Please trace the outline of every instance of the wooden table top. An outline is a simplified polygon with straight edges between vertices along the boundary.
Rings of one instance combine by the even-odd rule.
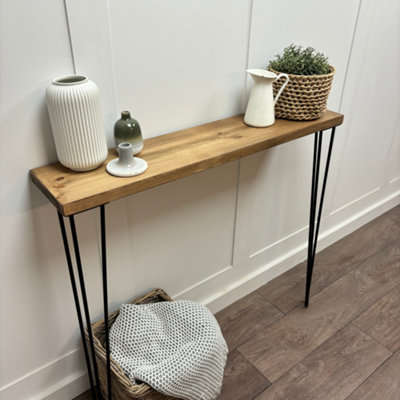
[[[74,172],[58,163],[48,165],[30,170],[30,176],[35,184],[64,216],[69,216],[165,183],[229,162],[304,136],[342,124],[344,115],[328,110],[321,119],[310,121],[291,121],[278,119],[274,125],[266,128],[256,128],[245,125],[243,121],[243,114],[145,140],[143,150],[139,156],[147,161],[148,167],[146,172],[135,177],[121,178],[109,175],[105,169],[106,163],[117,156],[115,150],[111,149],[105,163],[97,169],[87,172]]]

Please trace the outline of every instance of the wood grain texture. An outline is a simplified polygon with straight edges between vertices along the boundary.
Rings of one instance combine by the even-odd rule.
[[[350,394],[389,357],[392,353],[350,324],[326,342],[292,369],[281,379],[271,386],[259,396],[256,400],[284,400],[288,399],[305,400],[311,399],[316,400],[325,400],[329,399],[344,400]]]
[[[271,325],[284,315],[256,292],[251,294],[237,301],[216,314],[215,316],[220,325],[224,337],[228,345],[230,351],[234,349],[256,334]]]
[[[398,241],[373,256],[356,268],[313,297],[309,307],[300,306],[279,320],[274,324],[242,345],[237,348],[270,382],[274,382],[286,373],[291,368],[347,324],[358,315],[400,283],[400,241]]]
[[[398,351],[365,381],[347,400],[399,400],[400,396],[400,351]]]
[[[69,170],[58,163],[30,170],[31,179],[65,217],[130,195],[222,164],[310,134],[320,130],[325,130],[343,123],[343,115],[328,110],[322,118],[312,121],[297,121],[277,120],[274,125],[266,128],[253,128],[244,124],[242,115],[229,118],[145,140],[144,149],[139,156],[148,162],[148,170],[139,176],[127,178],[119,178],[109,175],[105,170],[106,162],[116,157],[115,150],[110,150],[108,158],[104,164],[96,170],[78,173]]]
[[[354,325],[358,327],[370,336],[385,346],[390,350],[394,352],[400,349],[400,286],[398,286],[373,305],[356,319],[353,321]]]
[[[316,256],[311,289],[311,297],[354,268],[369,257],[400,237],[400,224],[398,224],[397,217],[400,213],[400,205],[358,229],[317,254]],[[306,261],[297,266],[258,289],[257,292],[282,311],[286,313],[301,305],[304,301],[306,270]]]
[[[253,399],[270,385],[270,382],[252,365],[237,351],[233,351],[229,353],[224,375],[224,380],[220,396],[217,398],[220,400],[246,400]]]

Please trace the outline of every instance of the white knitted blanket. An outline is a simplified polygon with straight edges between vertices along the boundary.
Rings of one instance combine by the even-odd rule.
[[[216,319],[206,307],[191,301],[164,302],[139,305],[125,304],[121,306],[119,315],[110,330],[110,345],[112,358],[120,365],[132,382],[141,381],[145,382],[161,393],[186,400],[209,400],[216,399],[220,393],[228,349]]]

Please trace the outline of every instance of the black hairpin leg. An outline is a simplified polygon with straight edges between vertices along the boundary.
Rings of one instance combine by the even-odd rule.
[[[101,399],[100,385],[99,380],[98,369],[95,355],[93,337],[91,325],[91,321],[90,317],[85,285],[83,272],[81,260],[80,256],[79,245],[76,230],[75,223],[73,215],[69,216],[75,255],[77,268],[81,291],[81,295],[83,304],[87,327],[88,334],[89,338],[89,343],[91,352],[95,379],[97,387],[97,394],[99,399]]]
[[[69,247],[68,241],[66,233],[64,221],[61,213],[58,212],[59,221],[67,262],[70,278],[74,299],[79,325],[79,326],[84,352],[88,373],[89,380],[93,399],[95,399],[95,389],[89,354],[85,338],[84,329],[81,310],[78,295],[74,273],[72,263]]]
[[[103,291],[103,304],[104,310],[105,330],[106,352],[107,381],[107,394],[108,400],[111,400],[112,396],[111,391],[111,382],[110,359],[110,349],[109,336],[108,313],[108,300],[107,277],[107,270],[106,247],[106,237],[105,214],[105,206],[101,204],[100,208],[101,226],[101,239],[102,261],[102,269]]]
[[[311,284],[316,250],[321,217],[329,168],[335,132],[335,127],[332,129],[326,162],[322,187],[318,212],[317,211],[318,186],[321,155],[323,131],[315,133],[313,159],[312,180],[311,195],[309,228],[308,248],[307,269],[306,286],[305,303],[305,307],[308,307],[309,301]]]
[[[77,268],[82,300],[86,321],[89,340],[90,350],[92,361],[90,361],[90,356],[86,342],[81,308],[78,293],[67,236],[64,221],[62,214],[58,211],[58,215],[64,246],[70,277],[71,283],[77,314],[89,379],[93,400],[102,399],[97,363],[95,356],[93,335],[83,272],[80,254],[79,246],[74,217],[73,215],[69,216],[72,237]],[[110,362],[109,327],[108,326],[108,301],[107,278],[106,241],[105,212],[105,205],[100,205],[101,238],[102,268],[103,292],[103,299],[105,326],[106,354],[107,356],[107,386],[108,400],[111,400],[111,385]],[[93,367],[95,381],[93,378],[92,367]],[[96,383],[97,391],[95,388]]]
[[[93,377],[92,369],[90,360],[89,353],[86,342],[83,322],[81,308],[79,300],[77,288],[72,262],[69,246],[68,239],[66,232],[64,221],[62,214],[58,212],[59,221],[64,247],[70,278],[74,299],[77,314],[81,337],[88,373],[92,396],[93,400],[97,399]],[[82,287],[82,282],[80,277],[81,286],[81,290],[85,295],[82,296],[87,305],[86,297],[86,293],[84,286]],[[80,259],[79,254],[79,248],[77,254],[75,249],[76,257]],[[98,386],[98,375],[96,375],[96,382]],[[74,228],[73,234],[76,238],[76,232]],[[93,359],[94,357],[93,348],[91,348],[92,354]],[[95,362],[95,371],[97,371],[97,365]]]

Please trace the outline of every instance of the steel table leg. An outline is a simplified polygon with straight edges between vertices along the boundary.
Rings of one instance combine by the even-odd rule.
[[[84,277],[75,222],[73,215],[69,216],[72,237],[77,268],[82,300],[88,332],[90,351],[92,360],[91,361],[86,341],[81,308],[72,262],[64,221],[62,214],[58,212],[59,220],[70,277],[78,319],[89,379],[93,400],[102,399],[97,363],[95,356],[93,335],[85,285]],[[105,326],[106,355],[107,359],[107,393],[108,400],[112,399],[111,388],[110,351],[109,337],[108,316],[108,300],[107,277],[106,240],[105,209],[105,205],[100,205],[101,240],[102,266],[103,298],[103,302]],[[95,388],[96,383],[97,391]],[[93,375],[92,366],[94,373]]]
[[[79,281],[80,282],[81,294],[84,310],[86,320],[87,328],[89,339],[90,348],[92,355],[92,359],[95,379],[97,387],[97,393],[100,400],[101,398],[100,386],[97,363],[95,356],[93,337],[88,303],[87,298],[84,278],[81,260],[79,246],[74,217],[73,215],[69,216],[75,255]]]
[[[310,210],[309,231],[308,245],[307,268],[306,286],[305,303],[305,307],[308,307],[309,303],[310,291],[313,271],[317,244],[321,217],[329,168],[334,138],[335,136],[335,127],[332,128],[326,163],[325,168],[318,212],[317,211],[318,185],[319,178],[321,154],[323,131],[315,132],[314,145],[312,177],[311,193]]]
[[[83,322],[81,308],[79,300],[77,288],[74,271],[73,269],[71,255],[63,217],[59,211],[58,214],[59,221],[64,247],[70,278],[74,299],[78,320],[82,343],[84,351],[85,358],[91,390],[93,400],[97,399],[93,377],[92,368],[89,353],[86,342]],[[98,385],[98,377],[96,377],[96,382]],[[93,358],[95,353],[92,353]]]

